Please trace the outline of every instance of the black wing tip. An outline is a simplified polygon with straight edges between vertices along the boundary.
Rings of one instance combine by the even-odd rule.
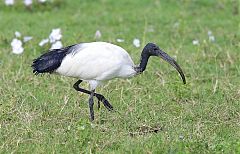
[[[32,62],[31,68],[34,70],[32,71],[35,76],[36,74],[36,76],[40,74],[45,73],[45,72],[40,70],[38,64],[41,59],[39,58],[35,58],[37,59],[33,59],[33,64]]]
[[[40,71],[39,73],[39,71],[35,66],[33,63],[31,66],[33,70],[34,71],[32,71],[34,75],[37,75],[41,73]]]
[[[31,66],[33,70],[32,73],[37,76],[37,75],[42,74],[49,73],[50,74],[54,72],[54,70],[42,70],[38,68],[37,67],[34,63],[31,65]]]
[[[35,75],[46,73],[52,73],[60,66],[63,59],[71,50],[69,50],[71,47],[77,45],[75,44],[63,48],[57,49],[51,49],[47,52],[43,54],[39,57],[35,59],[33,59],[33,62],[31,66]]]

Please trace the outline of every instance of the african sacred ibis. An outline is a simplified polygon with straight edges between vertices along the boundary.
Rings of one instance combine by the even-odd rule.
[[[82,43],[69,46],[64,48],[58,49],[54,49],[42,55],[38,58],[34,60],[32,65],[33,71],[36,75],[40,73],[57,73],[61,75],[78,78],[79,79],[73,86],[75,90],[85,93],[90,95],[89,101],[90,115],[90,121],[94,120],[94,114],[93,107],[94,103],[93,99],[94,95],[98,100],[98,108],[100,100],[108,110],[113,110],[112,106],[104,96],[95,92],[95,88],[103,82],[115,78],[125,78],[132,77],[141,73],[145,70],[150,56],[156,56],[160,57],[164,60],[171,64],[180,74],[182,78],[184,85],[186,82],[184,74],[182,70],[175,60],[162,50],[156,45],[152,43],[148,43],[144,48],[141,54],[140,63],[139,65],[134,65],[133,61],[127,52],[122,48],[116,45],[110,43],[102,42],[93,42],[89,43]],[[83,89],[79,86],[82,81],[87,81],[90,85],[90,91]]]

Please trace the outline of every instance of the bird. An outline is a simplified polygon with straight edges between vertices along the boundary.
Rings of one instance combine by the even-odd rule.
[[[184,84],[186,84],[185,76],[181,68],[176,61],[172,58],[158,46],[154,43],[147,43],[143,49],[140,56],[140,63],[136,65],[134,63],[128,52],[121,47],[107,42],[88,42],[84,43],[81,43],[68,46],[58,49],[51,49],[34,60],[31,66],[35,75],[46,73],[63,75],[69,77],[78,78],[77,82],[73,84],[73,88],[77,91],[84,93],[89,95],[88,103],[90,112],[90,121],[94,121],[94,112],[93,108],[94,104],[94,97],[98,98],[98,109],[100,106],[100,101],[109,111],[113,111],[113,106],[109,102],[103,95],[96,92],[96,88],[106,82],[112,79],[117,78],[128,78],[136,76],[144,72],[147,66],[149,58],[153,56],[162,58],[176,69],[180,75]],[[83,81],[88,82],[90,86],[88,90],[80,87],[80,85]]]

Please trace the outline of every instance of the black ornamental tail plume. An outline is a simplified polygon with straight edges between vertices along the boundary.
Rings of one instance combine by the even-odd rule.
[[[44,73],[51,73],[53,72],[61,65],[62,61],[67,54],[68,54],[70,50],[69,49],[74,45],[59,49],[53,49],[48,51],[50,52],[45,53],[39,57],[33,60],[32,69],[33,67],[33,73],[37,75],[37,74]]]

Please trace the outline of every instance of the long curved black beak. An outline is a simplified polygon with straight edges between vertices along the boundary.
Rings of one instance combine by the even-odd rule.
[[[181,68],[174,59],[169,56],[168,54],[161,50],[157,50],[157,53],[156,53],[158,57],[160,57],[164,60],[166,61],[174,67],[179,73],[180,74],[184,84],[186,84],[186,81],[185,76]]]

